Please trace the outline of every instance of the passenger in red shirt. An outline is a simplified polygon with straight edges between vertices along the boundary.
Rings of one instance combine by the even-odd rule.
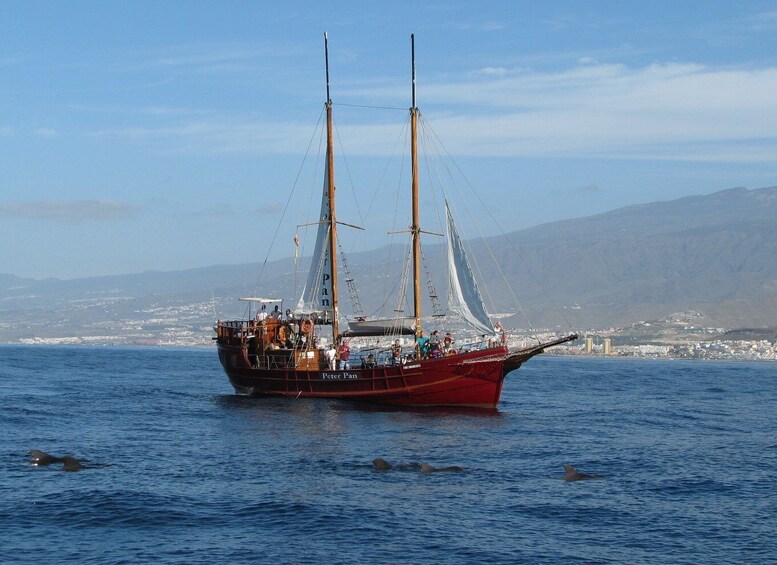
[[[341,370],[347,370],[349,367],[348,361],[350,356],[350,351],[348,343],[346,341],[342,341],[338,348],[339,366],[338,368]]]

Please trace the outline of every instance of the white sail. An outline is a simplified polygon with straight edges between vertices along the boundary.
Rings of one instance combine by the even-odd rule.
[[[451,212],[446,202],[447,225],[448,289],[448,308],[457,314],[481,334],[492,335],[496,333],[484,306],[482,299],[460,238],[455,226]]]
[[[307,281],[295,310],[295,314],[308,314],[315,313],[332,317],[332,283],[330,269],[329,245],[330,229],[329,219],[330,214],[328,193],[329,189],[328,182],[328,162],[325,167],[323,193],[316,239],[314,250]]]

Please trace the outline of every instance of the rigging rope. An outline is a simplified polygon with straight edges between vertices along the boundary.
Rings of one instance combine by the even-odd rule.
[[[424,266],[427,277],[427,288],[429,292],[429,296],[432,303],[433,316],[438,317],[445,315],[443,314],[438,295],[431,276],[431,271],[425,254],[422,248],[421,252],[422,262]]]
[[[339,134],[339,131],[333,117],[333,126],[338,144],[340,147],[340,160],[344,163],[349,181],[350,186],[359,219],[360,223],[364,225],[364,218],[361,212],[356,194],[355,188],[346,156],[345,151],[342,144],[342,140]]]
[[[396,317],[405,312],[404,308],[406,304],[407,290],[408,282],[410,277],[409,274],[412,261],[412,250],[408,244],[405,260],[404,260],[398,295],[394,311]]]
[[[427,168],[429,175],[430,186],[434,187],[432,172],[436,172],[439,185],[439,190],[442,192],[447,204],[449,199],[445,186],[444,177],[443,173],[440,169],[440,163],[445,163],[441,155],[433,143],[427,145],[428,133],[426,126],[426,122],[422,122],[422,130],[424,134],[424,148],[428,148],[428,154],[433,154],[432,164],[428,164]],[[496,311],[496,305],[491,294],[489,285],[482,285],[485,290],[492,311]],[[465,247],[465,252],[474,259],[477,255],[473,251],[471,245],[465,240],[461,240],[461,244]],[[480,268],[480,263],[474,260],[474,266],[481,281],[487,281]],[[449,169],[445,167],[451,182],[460,194],[455,177],[451,175]],[[436,206],[438,217],[438,223],[442,222],[439,218],[441,207]],[[474,217],[472,217],[473,222],[475,222]],[[457,214],[453,214],[455,218]],[[443,227],[440,227],[441,232]]]
[[[347,261],[346,255],[342,247],[338,241],[338,247],[340,251],[341,261],[342,267],[346,277],[345,281],[347,286],[351,303],[353,315],[357,317],[364,317],[364,313],[358,295],[358,291]]]
[[[288,198],[284,207],[282,213],[272,237],[267,253],[261,267],[254,286],[255,291],[257,289],[270,255],[284,218],[289,207],[292,197],[295,191],[305,163],[309,154],[316,133],[319,129],[325,111],[322,109],[317,123],[310,140],[301,164],[297,173]],[[250,308],[250,304],[246,308]]]
[[[399,161],[400,166],[397,190],[395,192],[395,201],[391,227],[393,231],[397,229],[397,216],[399,205],[399,197],[401,193],[401,186],[404,175],[404,171],[406,159],[407,140],[410,133],[409,126],[409,115],[395,142],[395,145],[392,151],[392,157],[393,157],[403,133],[405,142],[402,144],[403,150],[402,157]],[[390,271],[394,244],[394,234],[389,234],[389,240],[386,252],[386,273],[384,287],[384,303],[382,307],[388,302],[390,295],[388,291],[388,286],[391,275]],[[373,194],[373,198],[370,204],[370,210],[378,193],[377,189]],[[388,164],[381,179],[382,183],[388,169]],[[409,245],[409,241],[406,245]]]
[[[525,321],[532,333],[536,331],[529,320],[505,274],[495,256],[479,226],[472,211],[467,204],[466,199],[455,181],[455,177],[451,173],[446,160],[443,164],[448,173],[448,177],[452,179],[455,188],[459,194],[466,210],[472,219],[476,229],[481,238],[501,277]],[[516,253],[518,252],[513,243],[507,236],[499,223],[485,204],[468,179],[429,124],[423,121],[423,132],[429,132],[430,140],[434,140],[452,163],[478,201],[489,216],[494,224]]]

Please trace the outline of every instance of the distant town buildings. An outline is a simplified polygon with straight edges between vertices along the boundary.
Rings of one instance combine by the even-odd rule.
[[[585,337],[584,344],[584,352],[588,355],[603,355],[607,356],[613,354],[612,345],[612,340],[609,338],[604,338],[600,344],[595,343],[594,337],[589,335]]]
[[[596,344],[593,337],[586,337],[582,344],[558,346],[547,351],[548,354],[567,355],[631,357],[638,358],[675,359],[724,360],[762,361],[777,361],[777,343],[766,340],[737,340],[733,341],[715,340],[707,342],[693,342],[671,345],[642,344],[636,345],[613,345],[611,338],[603,338],[601,345]]]

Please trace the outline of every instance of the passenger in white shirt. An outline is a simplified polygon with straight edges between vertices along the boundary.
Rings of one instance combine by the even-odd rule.
[[[325,352],[325,356],[328,362],[330,370],[335,370],[336,366],[336,352],[333,344],[330,344],[328,349]]]

